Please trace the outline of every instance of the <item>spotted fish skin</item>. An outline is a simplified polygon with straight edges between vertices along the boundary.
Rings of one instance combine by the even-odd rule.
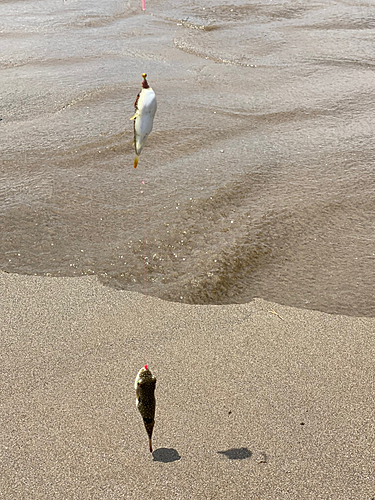
[[[129,119],[134,120],[134,139],[135,153],[134,168],[137,167],[139,160],[139,156],[145,144],[147,137],[151,133],[153,126],[153,121],[155,113],[156,113],[157,105],[155,93],[151,87],[150,88],[146,79],[147,75],[144,72],[142,75],[143,79],[141,92],[137,96],[135,103],[135,114]]]
[[[149,439],[149,448],[152,453],[152,435],[155,422],[154,418],[155,414],[156,402],[154,393],[156,385],[156,377],[152,375],[151,371],[144,366],[138,373],[135,380],[136,400],[136,405],[143,419],[144,423]]]

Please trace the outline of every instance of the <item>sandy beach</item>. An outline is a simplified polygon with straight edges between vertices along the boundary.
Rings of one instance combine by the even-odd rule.
[[[69,278],[47,278],[0,273],[1,313],[1,364],[0,497],[6,499],[221,499],[372,499],[375,495],[374,462],[374,378],[375,318],[353,318],[291,308],[257,299],[248,304],[224,306],[197,306],[173,303],[131,292],[114,290],[99,283],[95,277]],[[157,405],[153,455],[148,450],[146,433],[135,405],[134,378],[145,359],[145,330],[148,365],[157,378]]]
[[[0,3],[1,144],[0,149],[0,500],[375,500],[375,426],[374,189],[375,183],[374,2],[269,0],[192,2],[156,0],[142,10],[140,1],[7,0]],[[159,103],[153,130],[134,171],[133,122],[134,104],[145,71]],[[144,425],[135,404],[134,379],[146,360],[156,379],[156,418],[151,455]]]

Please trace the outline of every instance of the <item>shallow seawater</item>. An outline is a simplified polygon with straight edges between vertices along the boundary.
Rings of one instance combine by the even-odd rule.
[[[17,0],[0,2],[0,107],[0,269],[12,273],[64,276],[95,274],[109,286],[133,290],[170,300],[198,304],[246,303],[256,296],[293,306],[343,314],[373,316],[375,272],[374,159],[375,100],[373,90],[375,63],[373,39],[375,19],[371,2],[234,1],[182,2],[146,1],[146,12],[142,12],[140,1]],[[134,99],[141,87],[143,71],[157,95],[158,107],[153,130],[141,155],[139,167],[133,170],[132,121]]]

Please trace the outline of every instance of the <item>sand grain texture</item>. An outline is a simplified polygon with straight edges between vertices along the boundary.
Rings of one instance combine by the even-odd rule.
[[[0,497],[8,500],[39,499],[243,499],[372,499],[375,495],[374,462],[374,384],[375,320],[371,318],[353,318],[295,309],[257,299],[248,304],[227,306],[195,306],[172,303],[134,293],[106,288],[94,278],[44,278],[0,273],[1,351],[0,371],[2,394],[0,408]],[[146,433],[135,406],[134,377],[144,362],[144,316],[146,307],[148,363],[158,380],[156,389],[157,405],[153,456],[148,451]]]

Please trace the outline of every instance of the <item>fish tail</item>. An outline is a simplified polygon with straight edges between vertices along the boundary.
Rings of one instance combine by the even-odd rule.
[[[135,155],[134,164],[134,168],[138,168],[137,167],[139,160],[139,156],[137,155]]]

